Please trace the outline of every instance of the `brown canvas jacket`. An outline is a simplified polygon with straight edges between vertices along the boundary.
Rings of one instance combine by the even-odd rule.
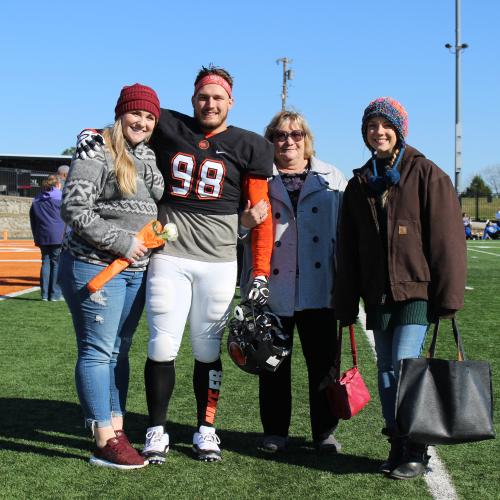
[[[334,296],[334,305],[338,318],[346,324],[354,321],[357,316],[359,300],[363,299],[365,306],[383,304],[389,291],[394,300],[427,299],[432,313],[445,309],[458,310],[463,307],[466,272],[466,246],[459,202],[450,179],[443,171],[413,147],[407,146],[399,168],[401,177],[399,183],[389,189],[387,205],[387,256],[384,251],[379,233],[379,223],[375,206],[375,196],[366,183],[371,171],[371,159],[362,167],[356,170],[344,193],[337,257],[338,268]]]

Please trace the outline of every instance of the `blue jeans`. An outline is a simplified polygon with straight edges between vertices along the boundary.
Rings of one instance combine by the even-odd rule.
[[[410,324],[412,325],[399,325],[393,329],[383,330],[374,330],[375,349],[377,354],[378,382],[379,395],[382,408],[382,413],[386,423],[387,428],[391,430],[395,428],[395,415],[396,395],[399,372],[399,368],[400,360],[408,358],[416,358],[420,355],[425,339],[427,329],[427,325]]]
[[[132,339],[143,310],[145,297],[145,273],[124,270],[107,283],[97,294],[90,295],[86,287],[87,282],[104,268],[76,259],[68,252],[62,252],[59,269],[60,282],[65,299],[71,312],[77,339],[78,356],[75,371],[76,387],[87,424],[105,427],[111,425],[112,416],[124,416],[129,380],[129,363],[128,354],[132,343]]]
[[[59,300],[62,294],[61,290],[57,282],[58,278],[58,262],[61,249],[61,245],[41,245],[40,249],[42,257],[42,265],[40,275],[40,283],[42,299]]]

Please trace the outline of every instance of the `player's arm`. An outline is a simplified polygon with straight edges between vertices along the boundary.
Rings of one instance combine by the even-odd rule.
[[[253,263],[253,281],[250,292],[249,297],[262,304],[266,303],[269,294],[268,285],[268,280],[270,272],[270,264],[273,246],[273,236],[272,217],[268,216],[259,224],[252,229],[251,235],[251,239]],[[264,200],[266,204],[270,204],[268,190],[268,183],[266,179],[248,175],[245,179],[244,187],[246,196],[252,207],[260,202]]]

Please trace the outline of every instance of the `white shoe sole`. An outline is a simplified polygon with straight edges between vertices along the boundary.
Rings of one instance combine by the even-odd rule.
[[[123,470],[129,470],[141,468],[145,467],[149,464],[148,460],[144,460],[144,464],[138,465],[122,465],[113,463],[96,457],[93,454],[88,461],[91,465],[103,467],[116,469]]]
[[[169,447],[166,447],[164,451],[155,450],[151,450],[147,451],[143,450],[141,454],[144,458],[148,460],[149,464],[154,465],[163,465],[166,460],[166,456],[169,450]]]
[[[212,462],[221,461],[222,459],[220,451],[218,452],[214,450],[203,450],[198,447],[199,446],[193,445],[192,449],[198,460],[208,462]]]

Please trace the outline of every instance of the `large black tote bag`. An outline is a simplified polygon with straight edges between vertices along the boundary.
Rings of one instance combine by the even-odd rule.
[[[439,321],[435,324],[433,336],[426,358],[406,359],[401,360],[400,371],[396,401],[396,420],[399,434],[419,443],[432,445],[439,444],[454,444],[492,439],[495,435],[493,424],[493,407],[491,373],[490,363],[483,361],[466,361],[461,336],[454,318],[452,324],[457,353],[457,360],[434,359],[437,336],[439,329]]]

